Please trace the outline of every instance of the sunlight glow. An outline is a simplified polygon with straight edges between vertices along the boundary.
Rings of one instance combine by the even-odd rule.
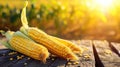
[[[108,11],[115,9],[113,8],[117,8],[115,7],[116,3],[115,5],[116,1],[116,0],[87,0],[86,3],[87,7],[91,10],[97,10],[101,12],[105,12],[103,13],[110,12]],[[117,1],[117,2],[118,2],[119,1]]]
[[[99,5],[99,6],[103,8],[103,7],[106,8],[110,7],[113,3],[113,0],[95,0],[94,2]]]

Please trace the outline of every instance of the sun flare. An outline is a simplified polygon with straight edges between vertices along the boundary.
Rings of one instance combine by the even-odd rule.
[[[101,7],[107,8],[111,6],[113,4],[113,0],[95,0],[94,2],[100,6]]]

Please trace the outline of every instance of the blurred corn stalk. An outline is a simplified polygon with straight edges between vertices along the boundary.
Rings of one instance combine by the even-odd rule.
[[[42,3],[38,5],[37,2],[39,1],[35,0],[31,0],[28,8],[27,9],[27,16],[29,23],[30,26],[34,26],[39,28],[45,31],[49,34],[56,36],[65,38],[70,39],[72,39],[74,36],[74,39],[80,39],[82,38],[93,39],[101,37],[101,39],[112,39],[117,38],[115,39],[120,39],[120,35],[117,35],[120,33],[119,28],[120,30],[120,23],[119,14],[116,14],[120,11],[119,8],[119,7],[113,9],[115,10],[110,10],[109,13],[106,14],[101,12],[97,9],[92,9],[92,7],[90,8],[86,3],[87,0],[72,0],[68,3],[69,2],[64,2],[64,0],[46,0],[44,1],[48,3]],[[22,7],[17,9],[17,7],[10,7],[9,8],[10,4],[4,5],[4,6],[0,4],[0,29],[6,30],[10,29],[11,30],[18,30],[21,25],[20,17],[21,9]]]

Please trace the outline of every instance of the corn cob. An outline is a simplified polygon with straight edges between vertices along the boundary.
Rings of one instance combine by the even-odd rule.
[[[59,41],[64,45],[70,48],[73,52],[78,52],[79,50],[81,54],[82,53],[82,49],[71,42],[69,41],[58,38],[51,36],[53,38]],[[26,16],[26,7],[28,3],[26,0],[25,8],[24,6],[21,16],[21,19],[23,27],[21,28],[23,33],[24,32],[26,34],[27,34],[26,30],[24,30],[28,28],[28,24]],[[45,33],[41,31],[44,35]],[[24,29],[22,29],[22,28],[23,28]]]
[[[40,29],[34,28],[32,28],[32,27],[28,29],[28,36],[32,38],[34,40],[39,43],[41,43],[52,53],[61,57],[66,58],[64,59],[78,60],[78,59],[72,52],[69,47],[68,47],[64,45],[60,42],[56,40],[53,40],[52,38],[42,31],[38,30]]]
[[[43,46],[39,44],[36,43],[30,39],[22,33],[18,31],[16,32],[15,32],[9,40],[9,42],[12,48],[17,51],[28,56],[33,58],[37,60],[42,60],[40,61],[46,62],[46,58],[48,58],[49,54],[47,49]]]
[[[66,46],[70,48],[74,53],[81,53],[82,55],[82,50],[83,52],[82,48],[81,48],[75,44],[67,40],[66,40],[52,36],[50,37],[53,39],[55,39],[62,43]]]
[[[78,57],[72,52],[70,48],[64,45],[60,42],[56,40],[52,40],[52,38],[44,32],[38,29],[39,28],[29,27],[28,24],[26,16],[26,6],[25,6],[22,11],[21,18],[22,23],[23,27],[21,27],[20,31],[27,35],[28,36],[35,41],[42,44],[43,45],[52,53],[58,56],[66,59],[77,60],[78,60]]]

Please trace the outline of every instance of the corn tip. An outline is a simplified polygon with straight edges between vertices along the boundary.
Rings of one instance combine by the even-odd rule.
[[[41,60],[42,58],[43,63],[46,63],[46,59],[49,57],[49,53],[48,52],[44,52],[44,53],[40,55]]]
[[[68,54],[67,57],[68,55],[68,59],[72,60],[76,60],[74,61],[78,60],[78,57],[74,54]]]
[[[26,7],[28,5],[28,1],[26,0],[24,6]]]

